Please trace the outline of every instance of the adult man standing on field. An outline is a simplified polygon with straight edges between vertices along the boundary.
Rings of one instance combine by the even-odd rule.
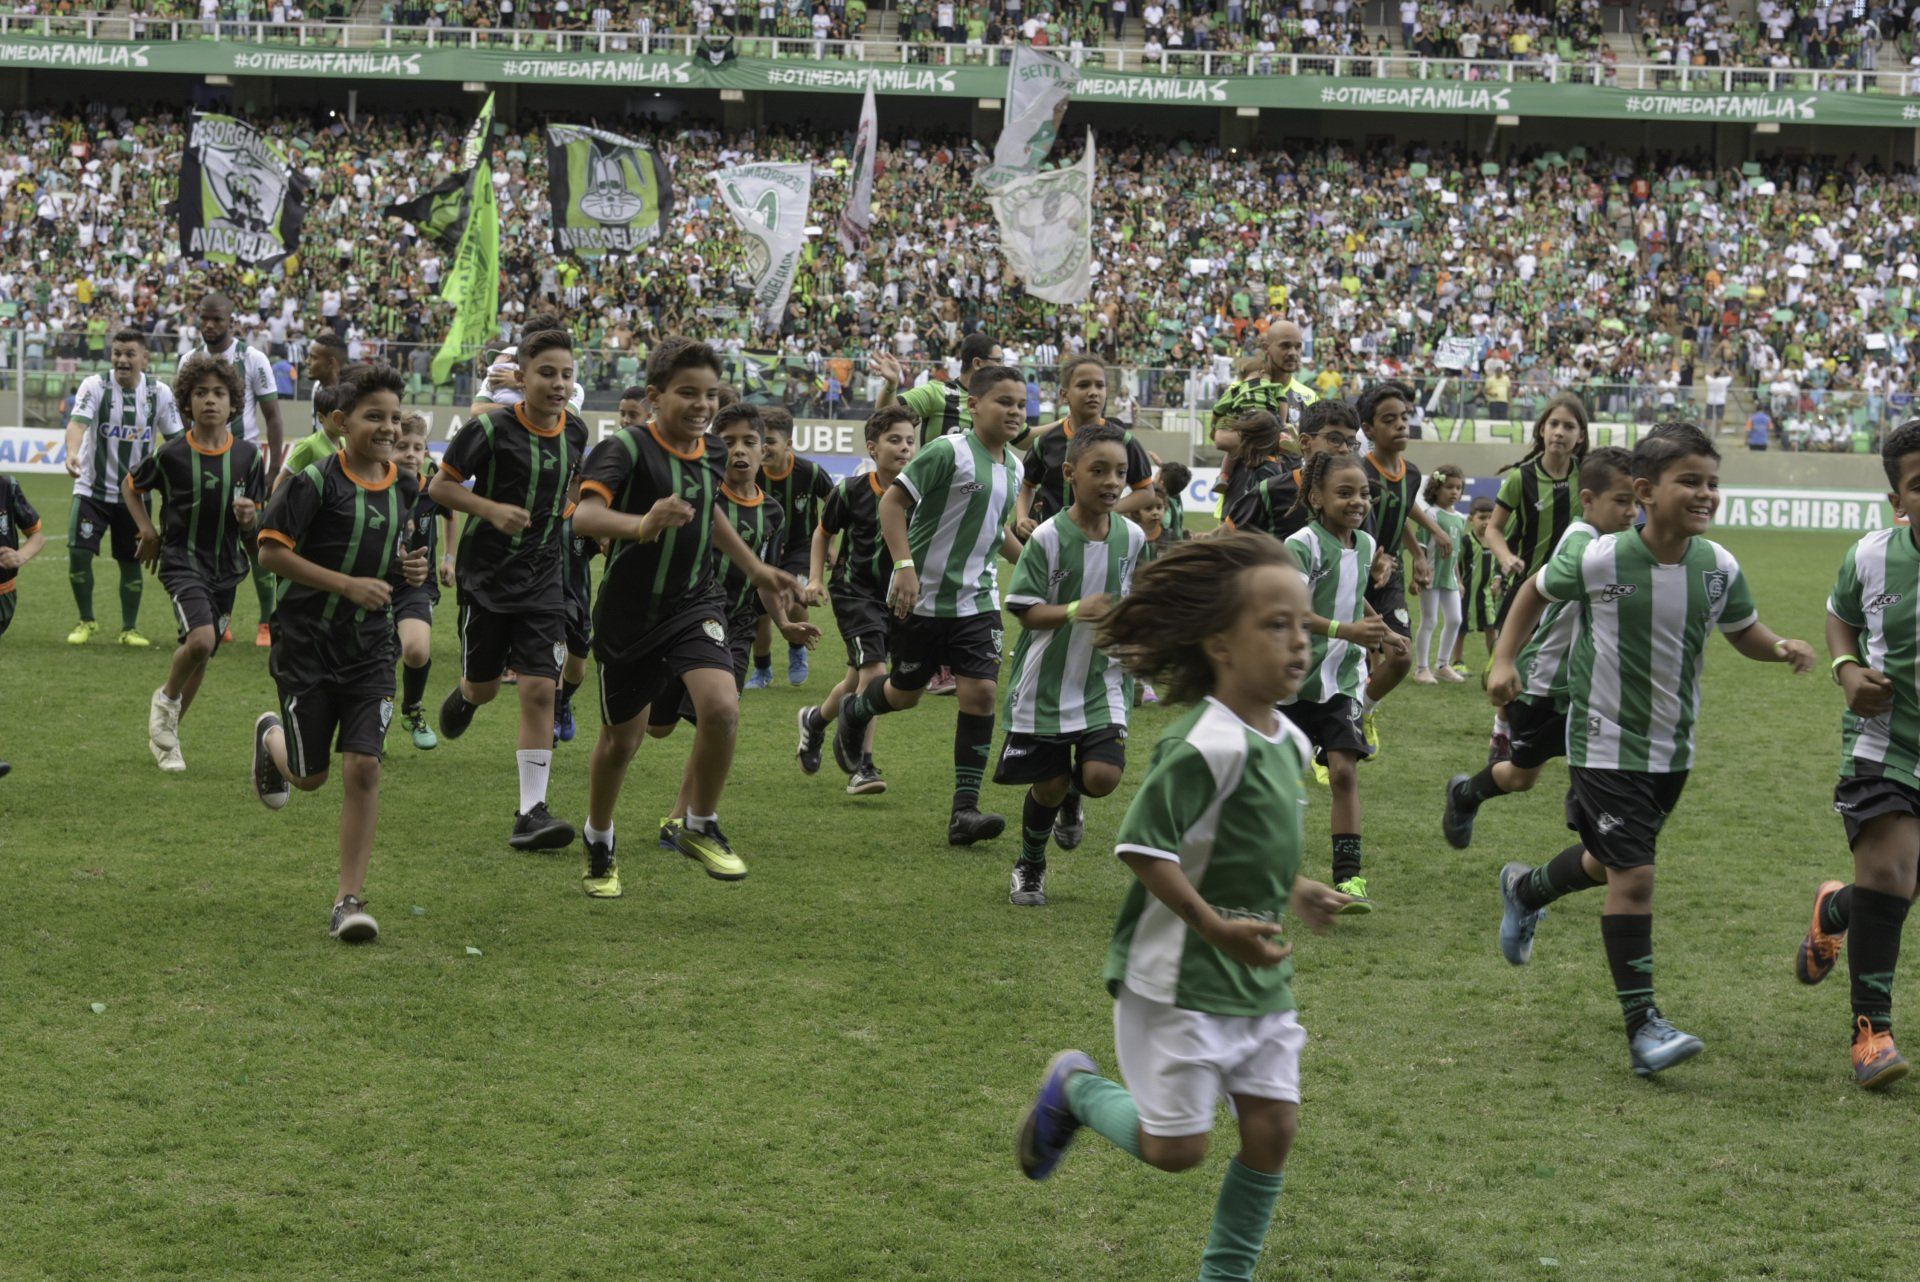
[[[1318,400],[1320,396],[1299,375],[1304,349],[1304,334],[1300,326],[1290,321],[1280,320],[1270,325],[1263,339],[1264,366],[1230,385],[1214,404],[1210,424],[1217,429],[1252,411],[1263,410],[1273,413],[1283,424],[1297,419],[1297,412]],[[1281,408],[1283,404],[1291,408],[1292,414]]]

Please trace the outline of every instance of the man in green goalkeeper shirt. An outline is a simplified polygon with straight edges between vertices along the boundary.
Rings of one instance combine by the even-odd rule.
[[[1284,423],[1297,417],[1297,412],[1318,400],[1320,396],[1299,376],[1304,350],[1304,334],[1300,326],[1290,321],[1276,321],[1269,327],[1262,343],[1266,365],[1256,373],[1231,384],[1213,406],[1211,420],[1214,427],[1229,425],[1244,415],[1257,410],[1270,411]],[[1280,407],[1284,404],[1296,412],[1290,414]]]

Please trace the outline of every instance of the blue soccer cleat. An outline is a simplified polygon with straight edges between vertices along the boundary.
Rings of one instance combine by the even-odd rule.
[[[766,690],[771,688],[771,669],[756,666],[747,679],[743,688],[748,691],[759,690]]]
[[[1069,1107],[1066,1091],[1068,1081],[1075,1072],[1097,1072],[1097,1065],[1089,1056],[1077,1050],[1065,1050],[1052,1057],[1034,1102],[1022,1119],[1017,1141],[1017,1157],[1023,1173],[1031,1180],[1044,1180],[1053,1172],[1081,1124]]]
[[[805,684],[808,679],[810,670],[808,652],[804,647],[789,648],[788,678],[790,685],[797,687]]]
[[[577,730],[571,700],[562,698],[556,705],[554,728],[554,737],[556,742],[571,742],[576,736]]]
[[[1546,909],[1529,910],[1520,904],[1516,892],[1519,880],[1532,872],[1528,866],[1517,861],[1506,864],[1501,870],[1500,881],[1504,909],[1500,930],[1500,949],[1512,965],[1526,965],[1530,960],[1534,938],[1539,922],[1546,914]]]
[[[1705,1049],[1699,1039],[1676,1028],[1661,1016],[1655,1015],[1628,1039],[1633,1070],[1639,1076],[1648,1077],[1692,1058]]]

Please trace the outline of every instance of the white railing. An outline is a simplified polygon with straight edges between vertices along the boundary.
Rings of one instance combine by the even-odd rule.
[[[1501,83],[1566,83],[1634,90],[1722,92],[1920,92],[1920,78],[1902,68],[1883,71],[1752,67],[1676,67],[1650,62],[1620,62],[1611,67],[1587,61],[1430,59],[1397,54],[1336,56],[1183,49],[1153,59],[1139,45],[1050,50],[1077,65],[1107,70],[1200,76],[1269,75]],[[568,53],[700,56],[704,38],[686,33],[640,35],[630,30],[595,31],[406,26],[365,21],[272,23],[261,20],[161,19],[127,15],[71,17],[0,14],[0,34],[95,40],[166,41],[223,40],[327,48],[452,48]],[[1005,64],[1010,50],[962,43],[924,45],[884,39],[822,40],[760,36],[743,31],[732,40],[735,53],[748,56],[943,66]]]

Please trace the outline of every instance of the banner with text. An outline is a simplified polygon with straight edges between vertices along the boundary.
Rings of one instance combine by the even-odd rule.
[[[769,323],[777,324],[783,316],[805,244],[807,211],[812,181],[811,164],[757,164],[725,168],[715,174],[724,204],[750,243],[746,266],[752,282],[757,313]]]
[[[241,120],[213,113],[194,113],[178,172],[179,184],[176,204],[179,241],[184,255],[191,260],[272,269],[297,250],[305,212],[307,181],[277,144]]]
[[[547,155],[553,235],[558,249],[582,259],[596,259],[608,254],[629,254],[659,238],[672,210],[672,189],[667,167],[659,154],[641,142],[596,129],[571,125],[547,126]]]

